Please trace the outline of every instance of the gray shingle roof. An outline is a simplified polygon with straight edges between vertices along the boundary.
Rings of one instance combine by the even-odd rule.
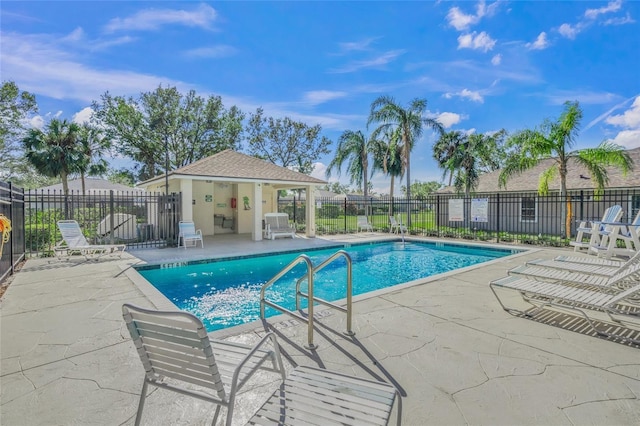
[[[87,193],[106,192],[111,190],[119,192],[132,192],[137,191],[144,192],[144,189],[139,188],[135,188],[101,179],[89,178],[85,178],[85,186]],[[82,191],[82,179],[74,179],[68,181],[68,186],[70,191]],[[63,192],[62,183],[59,183],[37,189],[33,191],[50,191]]]
[[[264,160],[231,150],[225,150],[218,153],[172,171],[168,175],[196,176],[214,178],[225,178],[255,180],[271,182],[290,182],[316,184],[326,184],[327,182],[274,164]],[[162,178],[162,174],[142,183],[144,183]]]
[[[481,193],[537,191],[541,173],[550,167],[556,159],[550,158],[541,161],[538,165],[518,175],[514,175],[507,183],[506,188],[499,187],[498,180],[500,170],[479,176],[479,183],[474,192]],[[635,148],[627,151],[634,163],[634,169],[624,176],[620,170],[614,167],[608,167],[608,175],[609,181],[605,188],[625,188],[640,187],[640,148]],[[570,159],[568,165],[567,190],[594,189],[595,185],[587,169]],[[549,191],[560,191],[560,179],[557,175],[549,185]],[[436,192],[441,193],[456,193],[455,187],[446,187]]]

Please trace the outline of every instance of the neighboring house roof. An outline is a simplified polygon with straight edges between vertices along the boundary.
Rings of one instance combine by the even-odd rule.
[[[555,158],[550,158],[541,161],[538,165],[518,175],[512,176],[507,182],[506,187],[499,187],[498,180],[500,170],[484,174],[479,177],[479,183],[473,192],[478,193],[513,192],[537,191],[540,175],[554,164]],[[612,166],[607,168],[608,174],[608,183],[605,188],[627,188],[640,187],[640,148],[635,148],[627,151],[634,163],[634,170],[624,175],[619,169]],[[590,189],[595,189],[596,185],[592,180],[588,170],[570,158],[567,166],[568,170],[567,177],[567,189],[571,190]],[[560,191],[560,179],[557,175],[550,183],[549,191]],[[455,187],[451,186],[440,189],[437,193],[456,193]]]
[[[328,198],[332,198],[338,194],[330,191],[323,190],[316,188],[314,192],[315,198],[321,198],[323,199]],[[303,191],[299,194],[295,194],[295,199],[299,201],[306,200],[306,193],[307,192]],[[278,198],[283,201],[293,201],[294,195],[287,194],[287,196]]]
[[[101,179],[89,178],[85,178],[85,189],[87,194],[107,192],[112,190],[118,192],[144,192],[144,189],[139,188],[135,188]],[[68,180],[68,187],[70,191],[78,192],[82,192],[82,179]],[[63,190],[62,183],[56,184],[32,190],[39,192],[43,191],[46,192],[62,192]]]
[[[218,179],[228,179],[269,182],[294,183],[302,183],[322,185],[328,182],[282,167],[261,159],[231,150],[225,150],[218,153],[177,169],[169,172],[169,176],[179,177],[188,176]],[[140,183],[145,184],[164,179],[164,174]]]
[[[356,194],[350,193],[352,194],[339,194],[334,196],[333,198],[336,199],[345,199],[345,197],[348,201],[355,202],[360,202],[377,200],[378,198],[377,196],[373,196],[371,195],[367,197],[366,197],[362,194]]]

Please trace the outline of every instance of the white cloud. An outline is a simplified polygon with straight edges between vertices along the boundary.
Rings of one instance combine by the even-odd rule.
[[[459,31],[466,30],[472,25],[477,24],[484,16],[491,17],[495,12],[499,3],[495,2],[487,7],[485,1],[481,0],[476,6],[476,14],[474,15],[465,14],[459,7],[452,7],[449,11],[446,18],[449,25]]]
[[[445,93],[443,96],[448,99],[455,97],[465,98],[476,102],[483,103],[485,98],[481,95],[479,91],[472,91],[466,88],[461,91],[453,93],[451,92]]]
[[[608,124],[623,128],[611,141],[628,149],[640,147],[640,96],[637,96],[629,109],[618,115],[612,115],[606,118],[605,122]]]
[[[625,17],[610,18],[603,22],[603,25],[607,26],[612,25],[623,25],[637,22],[631,17],[631,16],[628,12]]]
[[[331,70],[330,72],[337,73],[345,73],[354,72],[358,70],[366,68],[370,68],[381,67],[393,61],[398,57],[405,53],[405,50],[392,50],[384,53],[374,58],[368,60],[360,61],[354,61],[340,68]]]
[[[317,91],[309,91],[304,94],[304,101],[312,105],[316,105],[320,104],[336,99],[344,97],[348,94],[342,91],[337,91],[319,90]]]
[[[327,166],[324,163],[320,162],[317,162],[313,163],[313,170],[310,176],[323,180],[327,180],[326,175]]]
[[[205,29],[210,29],[212,24],[217,18],[217,12],[210,6],[206,4],[201,4],[191,11],[174,9],[148,9],[142,10],[128,17],[122,18],[115,18],[108,22],[104,29],[107,32],[113,32],[123,30],[157,30],[165,25],[177,24],[192,27],[199,27]]]
[[[502,60],[502,55],[500,54],[496,54],[496,55],[492,57],[491,62],[494,66],[500,65]]]
[[[581,30],[581,29],[580,25],[572,26],[570,24],[564,23],[558,28],[558,32],[563,36],[569,39],[575,39],[577,35]]]
[[[627,149],[640,148],[640,129],[638,130],[624,130],[619,132],[614,138],[609,140],[609,141],[621,146],[625,147]]]
[[[38,115],[33,117],[29,120],[28,124],[30,127],[42,130],[44,128],[45,122],[45,121],[42,116]]]
[[[217,45],[215,46],[203,47],[191,49],[185,52],[185,56],[189,57],[198,58],[216,58],[227,57],[232,55],[236,53],[236,49],[234,47],[226,45]]]
[[[159,76],[114,69],[94,68],[79,62],[58,40],[52,39],[49,35],[37,36],[28,36],[12,33],[3,33],[3,49],[0,58],[0,67],[4,74],[14,76],[21,89],[56,99],[74,99],[89,103],[108,90],[116,95],[131,95],[154,90],[161,84],[175,86],[180,90],[190,90],[193,86],[174,80]]]
[[[378,38],[368,38],[363,40],[351,42],[345,42],[339,43],[339,47],[343,52],[358,51],[368,50],[371,43]]]
[[[541,32],[538,36],[535,41],[531,43],[527,43],[525,46],[531,50],[542,50],[546,49],[549,45],[549,41],[547,40],[547,36],[546,32]]]
[[[459,114],[455,113],[447,112],[442,112],[444,113],[434,114],[433,118],[437,119],[443,126],[445,128],[449,128],[456,124],[460,123],[465,117]]]
[[[458,37],[458,49],[467,48],[478,50],[482,50],[486,52],[493,49],[494,45],[496,44],[496,40],[493,39],[484,31],[478,34],[475,32],[468,34],[463,34]]]
[[[599,15],[620,10],[622,4],[622,0],[617,0],[609,2],[606,6],[596,9],[586,9],[584,16],[587,18],[592,19],[596,19]]]
[[[629,109],[622,114],[609,116],[605,121],[606,123],[617,126],[629,129],[633,129],[640,130],[640,96],[638,96],[633,103],[630,109]]]
[[[89,123],[93,114],[93,111],[91,107],[86,107],[74,114],[72,120],[73,122],[81,125],[85,123]]]

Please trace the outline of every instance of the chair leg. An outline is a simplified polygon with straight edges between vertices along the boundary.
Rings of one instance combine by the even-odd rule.
[[[148,385],[146,378],[145,378],[143,383],[143,387],[142,389],[137,412],[135,422],[135,426],[139,426],[146,397]]]
[[[217,405],[213,420],[212,422],[212,426],[215,426],[215,424],[217,420],[218,416],[220,412],[221,406],[219,405]]]

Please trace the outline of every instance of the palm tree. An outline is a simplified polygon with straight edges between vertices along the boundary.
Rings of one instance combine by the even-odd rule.
[[[504,150],[501,145],[505,132],[502,130],[491,135],[474,133],[470,135],[459,135],[458,144],[457,148],[452,152],[451,157],[444,162],[445,169],[454,171],[455,175],[454,185],[458,191],[464,190],[465,196],[469,197],[471,193],[477,186],[481,174],[499,169],[503,163],[502,158]]]
[[[343,163],[348,160],[347,170],[350,179],[350,183],[355,184],[358,188],[362,188],[366,199],[369,191],[368,185],[369,149],[369,142],[361,131],[355,131],[347,130],[342,133],[339,139],[334,159],[329,164],[326,171],[327,179],[331,176],[333,169],[337,171],[338,176],[340,176]]]
[[[78,146],[78,139],[79,126],[66,120],[52,119],[45,128],[45,132],[38,129],[30,129],[27,135],[23,140],[26,158],[35,168],[41,174],[48,177],[60,177],[63,187],[64,194],[68,196],[68,176],[73,173],[80,172],[84,159],[82,152]]]
[[[367,126],[373,123],[381,123],[379,127],[372,133],[372,139],[377,139],[378,135],[386,129],[398,129],[399,133],[402,150],[402,161],[403,171],[406,176],[407,182],[407,199],[411,198],[410,189],[410,155],[415,143],[422,135],[424,125],[443,133],[443,126],[435,119],[423,117],[425,111],[427,106],[427,100],[417,98],[411,101],[408,107],[404,108],[397,103],[392,97],[386,96],[381,96],[372,102]],[[407,226],[410,226],[410,209],[407,209]]]
[[[455,170],[451,161],[457,151],[464,140],[465,136],[459,131],[450,131],[441,135],[434,145],[433,152],[434,150],[433,156],[442,170],[443,168],[443,180],[447,173],[449,173],[449,181],[448,185],[451,187],[455,171]]]
[[[627,152],[620,146],[605,141],[595,148],[570,151],[577,137],[582,116],[582,111],[579,106],[578,102],[568,102],[564,104],[565,109],[556,121],[545,120],[539,129],[521,131],[510,138],[509,144],[517,148],[507,160],[506,164],[499,176],[499,185],[506,187],[507,182],[511,177],[535,166],[543,159],[552,157],[555,161],[553,165],[540,175],[538,194],[544,195],[548,194],[549,184],[552,179],[559,175],[560,179],[560,196],[565,197],[567,193],[566,180],[568,163],[570,159],[585,167],[591,173],[591,179],[595,182],[598,192],[602,192],[608,181],[606,166],[613,166],[621,170],[625,174],[633,169],[633,163]],[[570,197],[566,197],[566,204],[562,203],[562,216],[566,218],[565,222],[561,224],[561,234],[570,239]]]
[[[401,178],[403,171],[401,155],[401,146],[397,143],[398,137],[398,132],[389,128],[382,139],[373,139],[370,141],[371,145],[371,151],[373,155],[372,175],[374,171],[381,171],[385,174],[390,176],[390,190],[389,192],[390,200],[393,201],[395,181],[396,176]],[[389,203],[389,216],[393,216],[393,202]]]
[[[108,168],[108,163],[103,157],[107,152],[111,145],[111,141],[105,137],[101,129],[84,123],[80,128],[78,135],[79,148],[83,155],[83,161],[80,167],[80,171],[82,184],[82,193],[85,194],[85,175],[96,176],[106,173]]]

